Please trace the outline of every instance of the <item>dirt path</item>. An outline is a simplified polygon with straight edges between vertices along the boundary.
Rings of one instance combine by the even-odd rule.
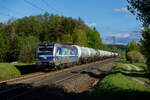
[[[132,67],[127,64],[124,64],[127,66],[127,70],[131,71],[132,68],[130,68]]]
[[[123,65],[127,66],[126,74],[127,73],[131,73],[132,67],[130,65],[126,64]]]
[[[142,69],[134,65],[130,64],[125,64],[123,65],[127,66],[127,70],[126,73],[130,74],[128,73],[132,73],[132,69],[136,69],[137,72],[141,71]],[[150,88],[150,85],[148,84],[144,81],[138,79],[132,76],[130,76],[132,80],[137,82],[142,85],[144,85]]]
[[[142,69],[134,65],[130,64],[130,65],[136,69],[136,71],[141,71]]]

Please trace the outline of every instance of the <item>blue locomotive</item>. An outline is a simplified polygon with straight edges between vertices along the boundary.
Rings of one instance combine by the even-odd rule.
[[[75,64],[76,63],[77,63],[78,56],[77,52],[78,52],[76,47],[75,47],[71,45],[64,45],[57,43],[40,43],[37,49],[36,53],[37,57],[37,61],[36,64],[40,67],[42,67],[46,66],[44,67],[51,66],[52,68],[55,67],[60,68],[66,66],[67,66],[67,67]]]

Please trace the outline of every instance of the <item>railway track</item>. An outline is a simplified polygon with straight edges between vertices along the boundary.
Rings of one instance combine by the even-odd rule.
[[[0,81],[0,84],[10,84],[18,82],[16,81],[24,80],[29,78],[34,77],[45,74],[42,72],[36,72],[34,73],[28,74],[20,76],[21,77],[16,77],[11,79],[3,80]]]
[[[22,76],[17,78],[6,80],[0,82],[2,84],[6,84],[2,86],[1,85],[0,94],[0,100],[15,100],[15,99],[24,95],[35,91],[43,87],[39,87],[35,89],[31,86],[39,86],[45,82],[51,80],[50,78],[53,77],[51,78],[55,77],[50,83],[54,84],[58,84],[62,82],[72,78],[77,77],[84,71],[86,71],[90,70],[94,68],[94,66],[98,66],[100,64],[105,64],[105,63],[113,60],[115,59],[106,59],[108,60],[94,62],[82,65],[76,66],[69,68],[64,69],[46,73],[42,72],[38,72]],[[26,83],[27,81],[27,84],[23,84],[21,83]],[[62,75],[60,74],[63,73]]]
[[[17,83],[23,82],[31,79],[34,78],[41,76],[45,76],[55,73],[57,73],[70,70],[81,67],[88,65],[94,64],[100,61],[96,61],[96,62],[89,63],[80,65],[77,65],[73,67],[67,68],[60,70],[56,70],[52,72],[37,72],[24,75],[23,75],[19,77],[11,78],[13,79],[0,80],[0,86],[3,85],[7,85]],[[101,61],[102,63],[106,61],[109,61],[111,59],[107,60]]]

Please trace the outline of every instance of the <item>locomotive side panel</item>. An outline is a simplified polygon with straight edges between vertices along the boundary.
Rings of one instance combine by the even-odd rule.
[[[77,49],[75,47],[67,45],[60,45],[62,46],[58,46],[56,47],[55,60],[55,65],[58,65],[56,66],[63,64],[72,63],[77,62]]]

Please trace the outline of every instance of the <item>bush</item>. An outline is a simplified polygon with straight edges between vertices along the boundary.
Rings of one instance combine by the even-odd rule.
[[[0,63],[0,80],[3,79],[13,77],[20,76],[21,74],[19,70],[12,64],[8,63]]]
[[[145,63],[143,62],[145,62],[145,58],[144,57],[140,52],[136,51],[131,51],[127,53],[128,60],[132,63],[137,62]]]
[[[140,53],[140,45],[135,42],[131,42],[127,45],[126,50],[126,58],[128,62],[130,58],[129,59],[127,54],[132,51],[139,51]]]

